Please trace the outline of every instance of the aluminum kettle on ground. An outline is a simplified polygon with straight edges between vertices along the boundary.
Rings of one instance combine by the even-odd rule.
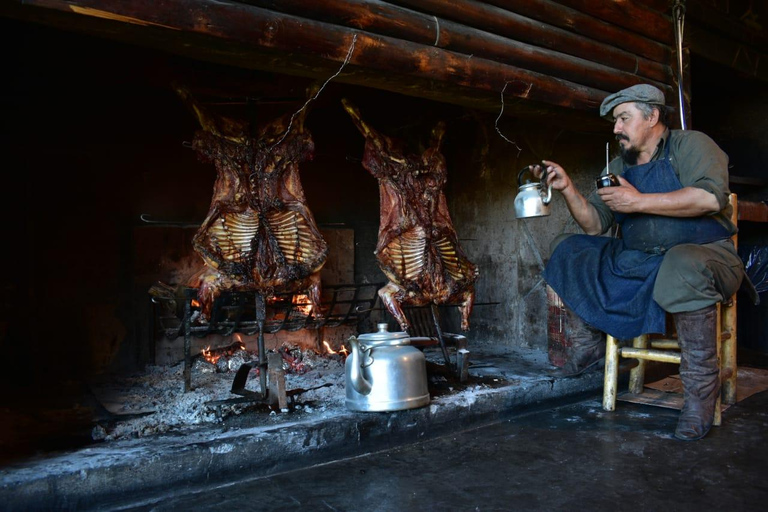
[[[532,176],[531,166],[527,166],[518,173],[518,193],[514,201],[515,213],[517,219],[546,216],[550,215],[550,203],[552,196],[552,185],[546,186],[546,171],[539,182],[528,180],[523,184],[523,175],[527,172]]]
[[[389,332],[386,323],[379,323],[377,332],[349,338],[350,354],[345,363],[346,405],[348,409],[356,411],[394,411],[421,407],[429,404],[430,398],[427,384],[426,361],[424,354],[418,349],[410,345],[410,338],[406,332]]]

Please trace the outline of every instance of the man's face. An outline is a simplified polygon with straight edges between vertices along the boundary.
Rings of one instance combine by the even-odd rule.
[[[655,123],[654,116],[646,119],[642,111],[637,108],[634,102],[620,104],[613,109],[614,125],[614,132],[621,148],[622,156],[628,164],[635,165],[639,155],[642,150],[646,149],[646,143],[650,137],[651,129]]]

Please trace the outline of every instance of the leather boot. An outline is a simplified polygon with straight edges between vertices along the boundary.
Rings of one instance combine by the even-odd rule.
[[[703,438],[709,431],[713,423],[716,403],[721,388],[717,350],[717,312],[715,305],[691,312],[673,314],[681,351],[680,377],[683,385],[684,403],[674,436],[681,440],[697,440]]]
[[[571,342],[571,347],[567,350],[568,358],[562,369],[562,376],[576,376],[591,368],[596,367],[605,356],[606,346],[604,333],[588,325],[578,316],[566,307],[565,337]]]

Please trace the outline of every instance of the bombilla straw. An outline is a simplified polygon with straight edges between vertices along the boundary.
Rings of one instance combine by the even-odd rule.
[[[606,145],[606,173],[609,173],[609,148],[610,142],[607,142]]]

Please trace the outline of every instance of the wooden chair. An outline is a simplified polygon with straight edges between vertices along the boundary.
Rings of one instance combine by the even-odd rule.
[[[621,358],[637,359],[637,365],[630,371],[629,392],[638,395],[643,393],[647,361],[680,364],[681,357],[677,340],[673,338],[665,339],[651,339],[647,334],[632,339],[631,346],[622,347],[617,339],[608,334],[606,351],[603,402],[603,410],[614,411],[617,394],[619,362]],[[717,305],[717,349],[722,384],[721,393],[716,405],[714,425],[721,425],[721,401],[727,404],[734,404],[736,399],[737,355],[736,293],[731,297]],[[736,224],[738,216],[737,194],[730,194],[729,201],[732,207],[731,220]],[[732,237],[735,246],[737,243],[737,234]]]

